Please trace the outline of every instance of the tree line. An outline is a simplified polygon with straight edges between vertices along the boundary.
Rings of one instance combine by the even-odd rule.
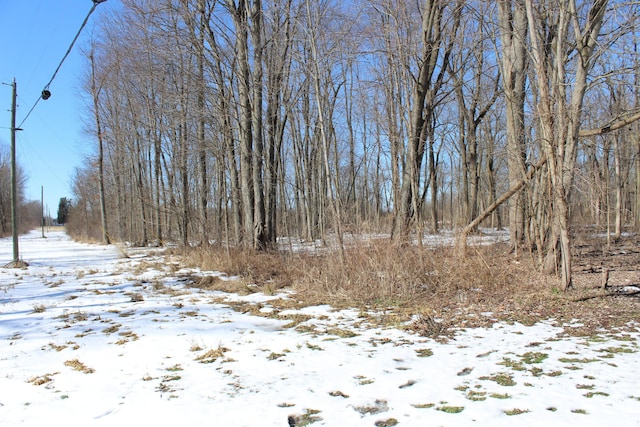
[[[571,226],[578,224],[609,225],[617,238],[625,226],[640,227],[640,142],[637,122],[640,82],[638,47],[638,3],[608,0],[424,0],[409,2],[402,0],[123,0],[119,12],[104,17],[91,42],[84,49],[87,70],[82,80],[86,103],[86,124],[95,153],[76,173],[69,229],[79,235],[144,244],[177,241],[183,244],[230,244],[262,249],[273,247],[281,235],[308,240],[335,238],[341,250],[345,233],[388,233],[399,242],[447,227],[475,231],[481,218],[488,227],[508,227],[513,250],[531,249],[544,269],[559,272],[565,287],[571,286]]]
[[[0,237],[12,236],[12,217],[11,208],[12,204],[11,183],[11,160],[9,147],[0,143]],[[25,197],[25,191],[26,177],[22,168],[17,163],[16,172],[16,198],[18,218],[17,229],[18,233],[24,233],[42,224],[42,212],[41,203],[37,201],[28,201]]]

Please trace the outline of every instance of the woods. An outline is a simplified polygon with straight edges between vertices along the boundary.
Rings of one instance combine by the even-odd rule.
[[[446,228],[475,232],[479,226],[508,227],[513,252],[531,251],[542,270],[560,275],[565,290],[571,286],[572,227],[593,224],[619,237],[624,229],[640,228],[640,140],[638,136],[640,96],[640,60],[637,46],[639,4],[608,0],[498,0],[344,1],[318,0],[123,0],[120,12],[104,18],[85,52],[87,72],[83,79],[91,146],[95,153],[76,174],[69,229],[78,236],[142,244],[229,245],[261,250],[275,247],[278,237],[289,236],[305,241],[335,239],[342,249],[344,234],[388,233],[397,244]]]

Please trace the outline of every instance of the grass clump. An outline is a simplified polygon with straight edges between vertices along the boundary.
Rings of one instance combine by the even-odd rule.
[[[352,338],[358,336],[358,334],[352,331],[346,329],[338,328],[331,328],[326,331],[327,334],[333,335],[337,336],[341,338]]]
[[[342,391],[337,390],[335,391],[329,392],[329,395],[333,397],[338,397],[347,398],[351,397],[349,395],[342,392]]]
[[[466,397],[468,400],[475,401],[483,401],[487,399],[487,393],[478,391],[471,390],[467,393]]]
[[[386,400],[376,400],[373,405],[358,406],[353,408],[362,415],[371,415],[380,413],[385,412],[389,410],[388,404]]]
[[[271,352],[267,357],[268,360],[277,360],[281,358],[287,356],[283,353],[281,353]]]
[[[502,411],[507,415],[510,416],[519,415],[530,412],[529,410],[524,410],[517,408],[515,408],[510,410],[506,410]]]
[[[430,357],[434,354],[432,350],[428,348],[422,348],[424,349],[420,349],[416,350],[417,356],[423,358]]]
[[[522,362],[513,360],[513,359],[506,357],[504,357],[502,361],[497,364],[500,365],[511,368],[512,370],[519,371],[523,371],[527,369],[524,367]]]
[[[307,342],[306,345],[306,347],[312,350],[317,351],[323,351],[325,350],[321,347],[317,345],[313,344],[309,342]]]
[[[88,367],[77,359],[73,359],[64,362],[64,365],[73,369],[80,372],[87,374],[93,373],[96,371],[92,368]]]
[[[548,358],[548,354],[539,352],[528,352],[518,356],[522,358],[522,362],[526,364],[535,364],[542,363],[544,360]]]
[[[46,311],[46,306],[42,304],[36,304],[33,306],[33,310],[32,313],[42,313]]]
[[[511,375],[504,373],[500,373],[490,376],[486,376],[480,377],[480,380],[488,380],[493,381],[502,386],[515,386],[516,384]]]
[[[315,423],[315,422],[322,421],[321,417],[317,416],[321,411],[313,409],[305,409],[305,413],[300,415],[293,415],[289,416],[288,421],[289,425],[293,425],[297,427],[303,427]]]
[[[65,345],[56,345],[55,343],[51,342],[50,344],[49,342],[49,347],[54,350],[58,352],[59,352],[67,348],[69,346]]]
[[[354,379],[356,379],[358,384],[361,385],[365,385],[372,384],[375,382],[374,380],[361,375],[359,375],[354,377]]]
[[[510,395],[506,393],[494,393],[490,394],[490,397],[497,399],[502,399],[502,400],[511,398],[511,395]]]
[[[229,349],[220,346],[216,349],[211,349],[195,358],[195,361],[205,364],[209,364],[215,362],[219,358],[223,357],[224,355]]]
[[[136,341],[139,339],[138,335],[134,332],[130,331],[126,331],[124,332],[120,332],[118,335],[122,337],[122,338],[116,341],[115,344],[119,345],[123,345],[127,343],[131,340],[132,341]]]
[[[559,361],[563,363],[591,363],[600,361],[598,359],[582,358],[568,358],[562,357],[564,358],[559,358]]]
[[[52,376],[57,374],[58,373],[54,373],[50,374],[47,374],[33,377],[27,380],[27,382],[31,384],[36,386],[40,386],[48,383],[52,381],[53,381]]]
[[[595,351],[605,353],[612,355],[620,353],[634,353],[637,351],[635,350],[627,347],[621,346],[619,347],[611,347],[603,349],[597,350]],[[603,357],[605,356],[600,356]]]
[[[193,343],[189,349],[189,351],[194,352],[202,351],[203,349],[199,344],[195,343]]]
[[[107,335],[109,335],[118,332],[121,326],[122,325],[116,324],[104,329],[102,332]]]
[[[399,423],[397,419],[393,418],[388,418],[390,419],[376,421],[374,425],[377,427],[390,427],[395,426]]]
[[[429,409],[435,407],[435,404],[433,403],[427,403],[423,404],[412,404],[413,407],[419,409]]]
[[[596,385],[586,384],[579,384],[575,386],[577,387],[575,388],[580,389],[592,390],[595,386]]]
[[[537,364],[541,363],[548,358],[548,354],[539,352],[528,352],[518,356],[521,360],[514,360],[505,356],[502,361],[497,364],[509,367],[516,371],[523,371],[527,369],[524,365]],[[530,370],[534,376],[538,376],[543,372],[538,368],[531,368]]]
[[[462,406],[454,406],[444,405],[436,408],[436,410],[447,413],[454,414],[461,413],[465,408]]]
[[[592,398],[595,396],[602,396],[606,397],[610,395],[609,394],[605,392],[600,392],[597,391],[593,392],[589,392],[583,395],[588,398]]]

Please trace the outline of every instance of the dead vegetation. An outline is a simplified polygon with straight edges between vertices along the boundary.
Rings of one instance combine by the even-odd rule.
[[[96,371],[92,368],[88,367],[77,359],[72,359],[74,360],[69,360],[64,362],[64,365],[71,368],[71,369],[87,374],[93,373]]]
[[[223,357],[225,353],[230,349],[220,346],[215,349],[211,349],[200,355],[195,358],[195,360],[201,363],[205,364],[209,364],[214,362],[218,359]]]
[[[337,308],[353,307],[363,310],[381,310],[393,313],[394,322],[399,323],[414,320],[409,329],[427,336],[442,335],[450,326],[459,327],[481,326],[500,320],[515,321],[530,324],[542,319],[565,321],[578,320],[584,324],[584,333],[589,333],[593,328],[623,325],[638,316],[640,309],[638,298],[622,297],[579,299],[600,286],[602,269],[609,271],[608,287],[612,288],[640,283],[640,253],[637,238],[622,238],[607,252],[602,252],[600,240],[593,240],[577,247],[574,288],[568,293],[561,292],[558,278],[538,272],[533,255],[526,254],[515,257],[504,244],[470,248],[464,257],[455,256],[454,248],[440,247],[397,246],[386,240],[359,243],[346,250],[346,256],[342,260],[337,252],[305,253],[259,252],[218,248],[189,248],[182,259],[191,266],[211,271],[220,271],[237,278],[233,281],[209,277],[193,277],[190,281],[195,287],[241,293],[264,292],[272,295],[283,289],[294,291],[296,305],[303,306],[329,304]],[[587,250],[586,246],[597,249]]]

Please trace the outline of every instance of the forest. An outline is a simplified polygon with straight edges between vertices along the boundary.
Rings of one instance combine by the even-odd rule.
[[[265,251],[275,247],[282,236],[307,241],[332,239],[344,258],[346,235],[385,235],[395,244],[422,242],[422,236],[455,229],[460,242],[488,227],[508,230],[510,251],[530,253],[540,271],[558,274],[564,290],[572,286],[572,254],[575,230],[581,226],[607,232],[613,241],[640,227],[640,104],[639,3],[621,0],[359,0],[123,0],[119,12],[102,18],[90,42],[82,47],[86,66],[81,85],[86,106],[85,122],[93,155],[75,173],[68,231],[74,236],[107,242],[125,241],[143,245],[177,242],[181,246],[233,246]]]

